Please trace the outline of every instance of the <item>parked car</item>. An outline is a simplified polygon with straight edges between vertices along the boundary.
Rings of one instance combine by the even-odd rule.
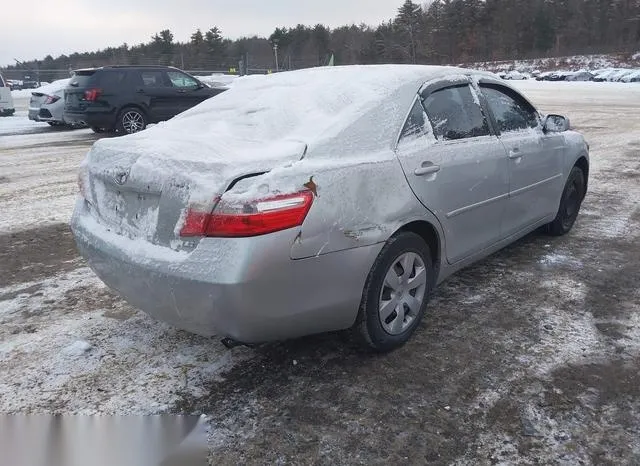
[[[68,78],[55,81],[52,83],[37,89],[33,92],[30,100],[28,116],[29,119],[40,122],[46,122],[52,126],[58,126],[79,127],[82,125],[76,124],[70,124],[66,122],[63,117],[64,103],[64,90],[71,79]]]
[[[7,85],[10,89],[11,90],[21,90],[22,88],[22,81],[18,80],[6,80],[5,85]]]
[[[400,65],[317,68],[241,79],[223,94],[162,124],[135,135],[97,140],[83,163],[79,177],[80,193],[71,224],[80,251],[100,278],[133,305],[161,320],[198,334],[226,337],[227,344],[263,342],[350,328],[372,349],[385,352],[404,344],[418,326],[434,286],[455,272],[543,226],[553,235],[564,235],[572,229],[587,189],[589,169],[588,145],[580,134],[569,129],[569,120],[559,115],[541,115],[525,97],[493,74],[458,68]]]
[[[76,70],[65,91],[64,121],[71,123],[88,125],[96,132],[118,132],[122,134],[129,134],[144,130],[149,123],[155,123],[169,119],[180,113],[226,90],[221,88],[210,88],[195,78],[174,67],[110,66],[108,67]]]
[[[593,80],[594,76],[591,72],[584,70],[574,71],[566,75],[566,81],[589,81]]]
[[[620,80],[621,82],[630,83],[640,82],[640,69],[635,69],[630,72],[622,77]]]
[[[512,70],[508,72],[507,72],[503,78],[503,79],[510,80],[526,80],[530,78],[530,76],[531,75],[520,72],[517,70]]]
[[[8,86],[2,75],[0,75],[0,116],[9,116],[15,114],[15,109],[13,99],[11,94],[11,90]]]

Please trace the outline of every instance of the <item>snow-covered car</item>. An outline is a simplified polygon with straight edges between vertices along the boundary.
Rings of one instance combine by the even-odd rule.
[[[635,83],[640,82],[640,69],[634,69],[629,73],[623,76],[620,80],[621,82],[630,83]]]
[[[0,75],[0,116],[9,116],[15,114],[15,109],[10,87],[7,84],[2,75]]]
[[[585,70],[580,70],[578,71],[572,72],[566,75],[565,81],[589,81],[593,80],[594,75],[590,72]]]
[[[31,121],[46,122],[52,126],[60,126],[79,127],[80,125],[72,125],[65,122],[63,115],[65,102],[64,91],[70,80],[70,78],[54,81],[53,83],[40,87],[33,91],[30,99],[28,117]]]
[[[378,351],[394,349],[408,340],[424,315],[433,287],[456,271],[543,226],[553,235],[563,235],[572,228],[587,190],[588,146],[580,134],[569,129],[569,121],[560,115],[542,116],[526,98],[493,74],[458,68],[403,65],[378,65],[316,68],[240,79],[229,90],[161,124],[136,134],[96,141],[82,164],[79,176],[80,192],[70,224],[80,251],[100,278],[129,302],[157,318],[195,333],[225,337],[228,344],[255,343],[351,328],[364,344]]]
[[[599,82],[612,81],[614,80],[614,76],[622,71],[626,71],[627,70],[622,70],[618,68],[607,68],[605,69],[597,70],[593,79],[594,81]]]
[[[503,79],[510,80],[526,80],[530,78],[530,75],[520,72],[516,70],[513,70],[506,73]]]

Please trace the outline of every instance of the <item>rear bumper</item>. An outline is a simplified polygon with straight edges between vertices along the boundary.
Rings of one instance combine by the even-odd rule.
[[[116,123],[116,115],[112,112],[103,112],[105,111],[95,112],[88,111],[82,112],[74,112],[64,111],[63,118],[66,123],[73,125],[85,125],[91,127],[110,129],[114,128]]]
[[[62,123],[62,119],[57,119],[52,115],[50,111],[40,108],[34,108],[30,107],[28,113],[28,119],[39,122],[58,122]]]
[[[290,251],[298,230],[289,230],[261,237],[232,239],[204,238],[190,253],[177,253],[171,249],[153,246],[146,242],[125,240],[101,227],[89,213],[85,200],[78,200],[72,220],[72,228],[79,250],[99,277],[131,304],[158,319],[185,330],[202,335],[228,337],[244,343],[254,343],[291,338],[351,327],[355,321],[366,277],[382,245],[368,246],[301,260],[291,260]]]

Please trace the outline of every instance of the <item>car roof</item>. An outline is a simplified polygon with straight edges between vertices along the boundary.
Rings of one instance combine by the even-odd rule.
[[[86,72],[102,70],[117,69],[148,69],[177,70],[179,69],[171,66],[155,65],[107,65],[100,67],[94,67],[84,68],[73,70],[75,72]]]

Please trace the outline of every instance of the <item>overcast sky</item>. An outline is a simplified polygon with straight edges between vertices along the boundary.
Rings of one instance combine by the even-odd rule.
[[[40,59],[49,54],[55,57],[64,53],[90,51],[111,46],[147,42],[154,33],[167,28],[173,32],[176,41],[186,41],[198,27],[205,31],[215,25],[219,27],[225,37],[234,38],[256,34],[267,36],[278,26],[294,26],[299,23],[310,25],[321,23],[331,27],[362,22],[375,25],[394,16],[403,0],[112,0],[104,1],[88,0],[6,1],[0,1],[0,66],[14,64],[13,58],[20,60]]]

